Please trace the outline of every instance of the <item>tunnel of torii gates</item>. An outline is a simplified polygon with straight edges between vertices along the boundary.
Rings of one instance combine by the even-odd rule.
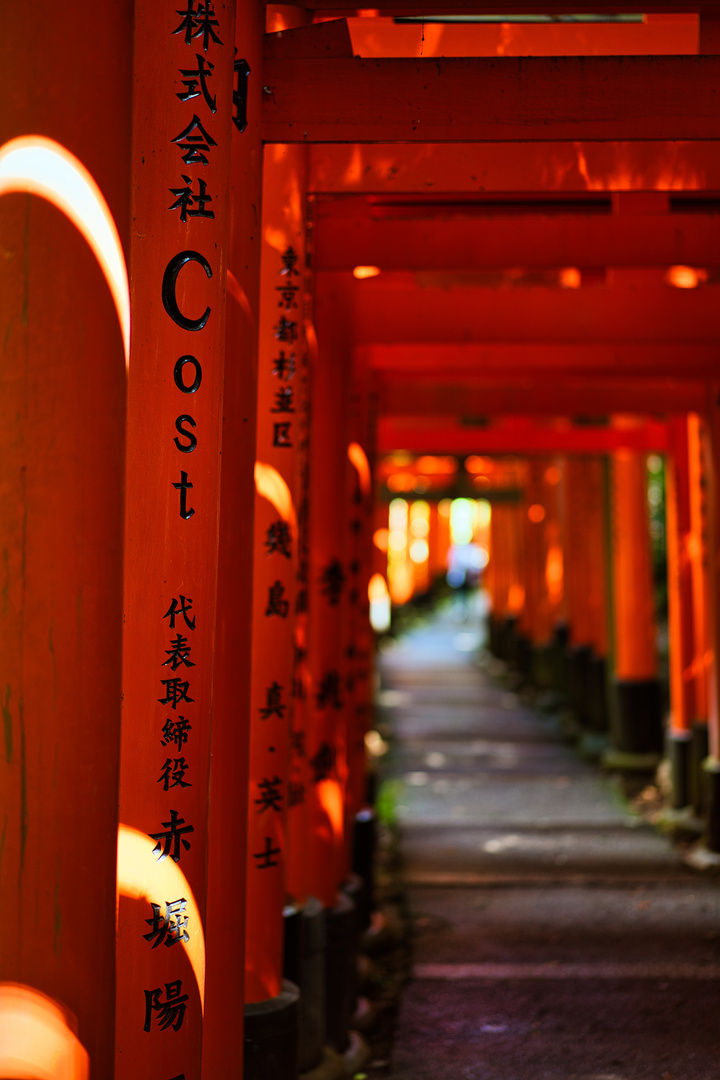
[[[239,1078],[246,1016],[245,1076],[293,1076],[298,993],[283,979],[283,938],[307,942],[327,931],[325,998],[305,981],[301,1069],[314,1067],[326,1042],[342,1052],[347,1040],[352,897],[367,824],[365,745],[374,679],[367,588],[385,595],[387,493],[428,506],[427,567],[437,571],[445,510],[433,495],[450,457],[456,486],[491,503],[488,571],[492,645],[550,680],[561,644],[584,724],[596,731],[609,715],[609,753],[650,762],[664,749],[646,499],[646,456],[666,462],[670,701],[666,731],[677,807],[703,802],[709,849],[720,850],[717,556],[720,353],[720,22],[716,3],[644,3],[645,15],[618,23],[485,23],[478,17],[503,10],[463,0],[433,0],[433,14],[475,17],[475,23],[420,22],[413,0],[389,0],[360,13],[349,0],[270,9],[249,0],[69,0],[61,5],[17,5],[2,45],[6,93],[0,136],[1,476],[0,1077]],[[592,11],[598,4],[513,2],[526,15]],[[406,553],[391,550],[396,590]]]

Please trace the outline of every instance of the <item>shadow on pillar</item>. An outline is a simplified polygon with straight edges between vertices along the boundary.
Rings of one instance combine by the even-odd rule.
[[[297,986],[285,980],[280,994],[269,1000],[245,1005],[244,1059],[243,1070],[244,1080],[297,1080],[299,1064],[299,1007],[300,993]]]

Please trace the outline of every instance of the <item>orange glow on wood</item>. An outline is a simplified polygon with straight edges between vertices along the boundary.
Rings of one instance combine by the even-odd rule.
[[[9,141],[0,148],[0,195],[10,192],[24,192],[45,198],[65,214],[78,229],[90,246],[101,267],[114,300],[123,337],[126,364],[129,364],[130,342],[130,301],[127,270],[122,245],[112,214],[96,181],[79,159],[56,141],[39,135],[25,135]]]
[[[62,1006],[46,995],[25,985],[14,983],[0,983],[0,1076],[26,1080],[90,1080],[90,1057],[76,1035],[76,1019]]]
[[[361,489],[363,495],[369,495],[371,491],[371,482],[370,469],[365,452],[358,442],[353,442],[348,447],[348,458],[357,471]]]

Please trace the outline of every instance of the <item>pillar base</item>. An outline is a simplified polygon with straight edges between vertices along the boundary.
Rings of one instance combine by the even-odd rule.
[[[363,898],[363,907],[358,911],[359,931],[364,931],[370,925],[374,891],[374,871],[377,842],[377,819],[374,809],[366,806],[356,814],[353,825],[352,860],[352,869],[365,882],[365,890]]]
[[[263,1002],[246,1004],[244,1008],[244,1051],[243,1074],[244,1080],[296,1080],[298,1071],[299,1002],[300,992],[295,985],[285,979],[282,991],[278,996]]]
[[[689,770],[690,800],[695,813],[699,817],[703,817],[707,808],[707,782],[703,764],[709,753],[708,726],[706,722],[694,722],[691,731],[690,762]]]
[[[601,760],[602,767],[615,772],[628,773],[640,773],[654,774],[662,759],[662,755],[658,753],[643,753],[619,750],[610,747],[602,753]]]
[[[326,1022],[325,1041],[333,1049],[344,1055],[350,1044],[350,1022],[355,1009],[356,985],[357,980],[356,967],[358,936],[356,907],[350,897],[341,892],[337,896],[336,906],[325,911],[326,941],[325,974],[326,982]]]
[[[323,1047],[320,1060],[313,1068],[300,1073],[300,1080],[346,1080],[347,1075],[343,1057],[329,1047]]]
[[[677,811],[689,805],[689,776],[691,741],[692,737],[691,732],[667,732],[667,753],[670,765],[671,793],[671,808]]]
[[[304,1072],[314,1068],[321,1062],[325,1032],[325,926],[323,905],[315,897],[309,897],[304,906],[285,908],[285,947],[284,976],[298,985],[301,993],[299,1012],[299,1050],[300,1070]]]
[[[535,687],[541,690],[553,690],[554,645],[550,642],[542,645],[532,645],[531,650],[532,654],[530,678]]]
[[[516,655],[515,659],[518,670],[525,680],[530,681],[532,677],[533,651],[529,640],[523,633],[518,633],[516,637]]]
[[[586,729],[590,726],[589,717],[590,663],[592,651],[591,647],[586,645],[575,645],[567,648],[565,660],[567,675],[567,686],[568,702],[575,713],[581,728]]]
[[[588,669],[588,688],[587,709],[589,726],[592,731],[599,733],[607,733],[609,728],[607,692],[607,675],[605,658],[597,655],[591,651]]]
[[[706,845],[709,851],[715,853],[720,853],[720,761],[710,755],[703,763],[703,769],[707,779],[707,794],[708,800]]]
[[[510,615],[505,618],[502,630],[501,642],[503,650],[503,654],[501,658],[508,662],[515,663],[517,662],[518,619],[516,615]]]
[[[663,755],[662,697],[660,684],[657,678],[639,680],[614,679],[615,702],[616,707],[611,730],[612,749],[621,753],[642,756],[655,754]]]

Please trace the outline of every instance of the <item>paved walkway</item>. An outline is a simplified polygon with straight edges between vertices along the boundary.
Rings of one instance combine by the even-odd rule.
[[[720,1076],[720,884],[685,869],[671,845],[633,814],[610,781],[558,740],[551,720],[526,707],[477,661],[480,618],[446,611],[382,656],[381,710],[396,738],[391,764],[414,929],[414,977],[404,992],[391,1075],[394,1080],[715,1080]]]

